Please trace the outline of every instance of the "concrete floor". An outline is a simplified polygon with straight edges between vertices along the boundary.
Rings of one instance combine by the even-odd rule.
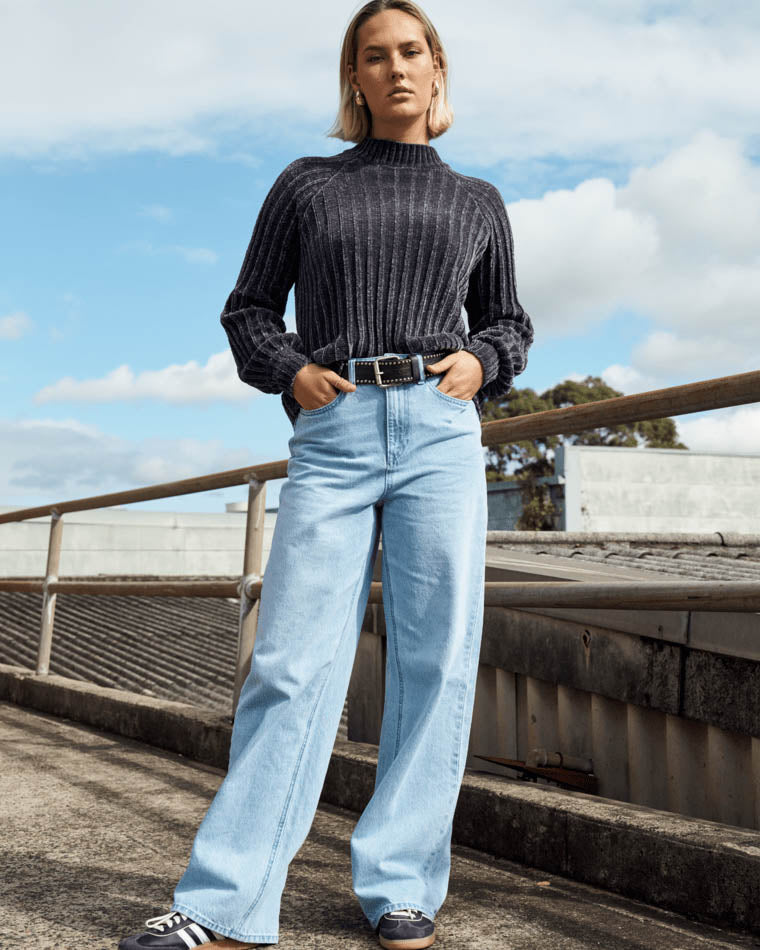
[[[142,931],[144,919],[168,911],[174,884],[183,871],[195,831],[224,773],[121,737],[0,702],[0,850],[0,949],[115,950],[121,935]],[[449,895],[437,917],[437,948],[455,950],[576,950],[593,947],[608,950],[688,950],[760,946],[760,938],[714,928],[587,886],[457,846],[453,848]],[[280,944],[284,948],[366,948],[379,946],[351,890],[349,837],[357,815],[325,804],[318,809],[309,837],[292,863],[282,903]]]

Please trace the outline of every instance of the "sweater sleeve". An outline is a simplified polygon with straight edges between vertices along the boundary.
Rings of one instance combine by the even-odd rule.
[[[220,319],[227,334],[239,377],[242,381],[266,393],[292,393],[293,380],[299,369],[310,362],[298,333],[286,332],[283,318],[289,292],[296,279],[299,259],[299,240],[296,201],[296,186],[297,164],[291,163],[278,176],[265,198],[258,215],[238,279],[224,306]]]
[[[490,225],[488,239],[483,253],[470,275],[465,305],[469,323],[468,344],[462,348],[476,355],[483,365],[484,379],[479,393],[485,398],[498,398],[507,394],[511,389],[514,377],[523,371],[527,364],[527,352],[533,341],[534,332],[531,320],[518,301],[516,290],[512,233],[504,201],[496,187],[486,182],[483,208]]]

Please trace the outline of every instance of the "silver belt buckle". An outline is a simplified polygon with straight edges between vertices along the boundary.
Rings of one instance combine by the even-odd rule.
[[[374,374],[377,385],[383,388],[387,388],[392,385],[392,382],[386,383],[383,382],[381,376],[381,370],[378,364],[381,357],[376,357],[373,361]]]

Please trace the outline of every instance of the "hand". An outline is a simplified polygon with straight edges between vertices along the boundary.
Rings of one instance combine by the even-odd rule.
[[[303,409],[310,410],[318,408],[331,402],[337,397],[335,389],[351,392],[355,391],[357,386],[334,371],[320,364],[311,362],[302,367],[295,375],[292,388],[295,399]]]
[[[470,400],[482,386],[484,376],[483,367],[479,359],[473,354],[465,350],[459,350],[447,355],[437,362],[426,364],[425,369],[429,374],[445,373],[444,377],[438,385],[438,389],[443,393],[465,400]]]

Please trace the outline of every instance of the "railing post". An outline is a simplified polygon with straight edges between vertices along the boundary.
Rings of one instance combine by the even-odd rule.
[[[46,573],[43,585],[43,598],[40,636],[36,672],[39,676],[49,674],[49,670],[55,611],[56,593],[48,591],[48,584],[58,580],[63,524],[61,515],[54,507],[51,511],[51,518]]]
[[[248,480],[248,499],[243,574],[239,587],[240,599],[237,654],[232,712],[234,718],[243,684],[249,673],[257,626],[259,601],[249,598],[247,590],[248,582],[261,580],[265,510],[266,483],[251,476]]]

